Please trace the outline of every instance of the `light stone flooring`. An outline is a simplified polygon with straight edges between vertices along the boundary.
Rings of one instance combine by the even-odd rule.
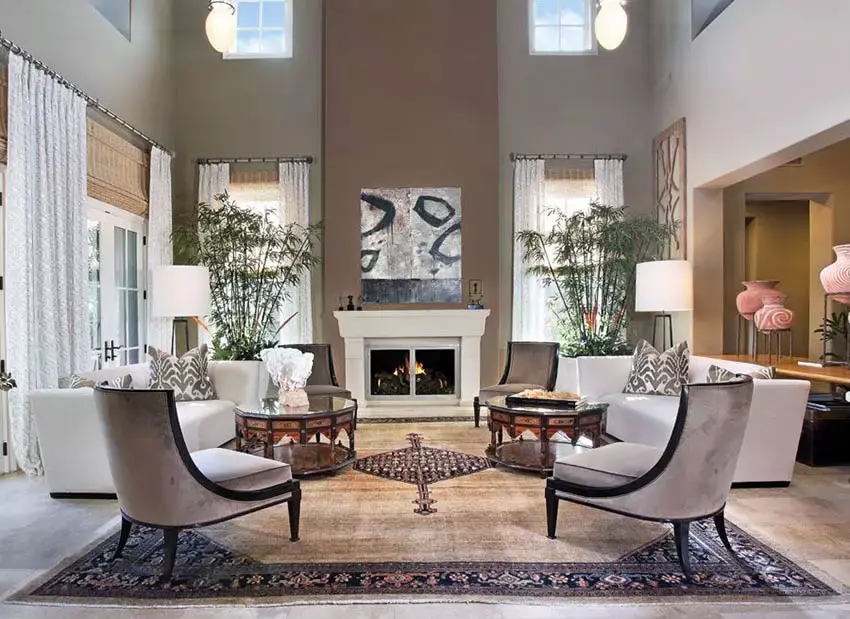
[[[657,601],[618,603],[533,601],[529,603],[459,604],[412,603],[396,604],[309,605],[280,607],[149,609],[28,606],[0,603],[0,619],[121,619],[161,617],[179,619],[339,619],[416,619],[420,618],[555,619],[611,617],[654,619],[681,617],[743,619],[762,617],[773,619],[850,617],[850,467],[813,469],[798,464],[791,488],[734,490],[727,506],[728,518],[845,593],[835,598],[768,603],[763,602]],[[0,601],[28,581],[56,565],[62,558],[73,554],[117,524],[117,504],[112,501],[50,500],[44,479],[28,479],[21,475],[0,477]],[[369,410],[368,416],[385,417],[390,409],[379,407]],[[412,416],[433,416],[423,408]],[[458,408],[454,417],[465,414]]]

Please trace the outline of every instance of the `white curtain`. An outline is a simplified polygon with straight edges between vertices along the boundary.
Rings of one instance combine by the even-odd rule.
[[[151,151],[150,177],[147,268],[148,266],[148,282],[152,282],[152,273],[155,267],[173,264],[172,238],[172,194],[171,155],[155,145]],[[149,311],[147,318],[147,344],[162,350],[171,350],[173,319],[169,317],[153,317]]]
[[[6,326],[8,366],[19,386],[9,396],[12,445],[18,465],[28,474],[41,474],[42,467],[35,427],[29,408],[28,395],[31,390],[58,386],[59,377],[86,370],[91,362],[87,299],[87,226],[85,204],[87,177],[86,154],[86,103],[82,98],[19,56],[10,53],[8,80],[8,144],[5,272],[7,288],[6,301]]]
[[[623,181],[623,161],[620,159],[596,159],[594,162],[594,170],[597,188],[598,199],[603,205],[619,207],[625,204],[624,198]]]
[[[289,161],[279,163],[279,179],[281,198],[281,222],[286,223],[295,223],[306,228],[309,224],[309,199],[310,163],[303,161]],[[279,333],[279,342],[287,344],[307,344],[313,342],[312,282],[311,272],[303,273],[298,285],[293,289],[291,297],[286,303],[281,312],[281,319],[285,320],[297,312],[296,316]]]
[[[527,272],[529,265],[523,258],[522,247],[514,236],[512,339],[516,341],[543,341],[551,338],[546,326],[548,292],[538,278]],[[545,232],[544,191],[544,161],[539,159],[520,159],[514,162],[514,233],[524,230]]]
[[[230,165],[226,163],[218,163],[214,164],[199,164],[199,183],[198,202],[217,208],[216,196],[228,192],[230,184]],[[199,326],[198,331],[198,344],[212,345],[212,334]],[[210,330],[214,330],[214,325],[208,320],[207,325]]]

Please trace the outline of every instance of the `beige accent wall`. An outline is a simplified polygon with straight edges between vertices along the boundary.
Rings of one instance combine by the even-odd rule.
[[[154,138],[173,147],[172,100],[172,69],[174,62],[170,37],[172,4],[195,4],[182,1],[173,3],[166,0],[132,0],[132,33],[130,42],[119,32],[86,0],[0,0],[0,26],[3,34],[97,99],[105,106]]]
[[[463,209],[463,264],[464,294],[469,279],[482,279],[486,304],[492,311],[482,343],[482,380],[486,385],[498,380],[499,272],[499,171],[496,3],[491,0],[327,0],[325,34],[325,185],[326,261],[324,330],[327,341],[333,343],[338,374],[344,371],[343,345],[332,311],[339,295],[360,293],[360,189],[370,187],[461,187]],[[394,306],[412,310],[430,306]]]
[[[810,296],[809,201],[776,201],[754,202],[747,201],[745,217],[753,219],[746,227],[747,256],[746,279],[766,280],[775,279],[780,281],[779,288],[788,296],[785,306],[796,314],[792,330],[794,356],[809,356],[809,322]],[[782,353],[787,354],[788,341],[786,337]]]

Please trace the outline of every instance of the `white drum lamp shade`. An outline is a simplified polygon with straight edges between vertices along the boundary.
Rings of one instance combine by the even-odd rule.
[[[680,260],[666,260],[641,263],[636,266],[635,310],[639,312],[670,312],[691,311],[693,307],[693,278],[691,265],[688,261]]]
[[[210,275],[207,267],[199,266],[166,265],[154,268],[152,275],[152,305],[151,309],[153,317],[197,317],[209,314],[211,301],[210,296]]]

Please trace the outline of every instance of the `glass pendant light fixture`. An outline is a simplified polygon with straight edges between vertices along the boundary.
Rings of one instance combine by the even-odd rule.
[[[595,32],[598,43],[607,50],[614,50],[622,43],[626,35],[628,27],[628,16],[624,7],[624,0],[599,0],[599,10],[595,22]]]
[[[223,53],[231,48],[236,38],[237,31],[236,10],[234,4],[235,0],[210,0],[209,5],[209,11],[205,25],[206,34],[210,44],[217,51]]]

